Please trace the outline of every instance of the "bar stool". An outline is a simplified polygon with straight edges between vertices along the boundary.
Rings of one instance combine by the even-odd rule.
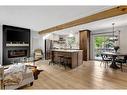
[[[63,64],[66,70],[66,68],[68,65],[71,69],[71,66],[69,66],[70,64],[69,65],[71,58],[72,57],[66,56],[64,58],[64,64]]]
[[[55,59],[55,56],[53,55],[51,55],[51,61],[49,61],[49,65],[52,64],[53,65],[57,64],[54,59]]]
[[[64,62],[64,57],[65,56],[61,55],[57,57],[59,57],[59,64],[63,64]]]

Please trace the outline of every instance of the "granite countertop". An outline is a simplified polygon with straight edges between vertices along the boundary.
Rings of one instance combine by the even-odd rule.
[[[82,50],[70,50],[58,49],[52,49],[52,51],[56,51],[63,52],[75,52],[84,51]]]

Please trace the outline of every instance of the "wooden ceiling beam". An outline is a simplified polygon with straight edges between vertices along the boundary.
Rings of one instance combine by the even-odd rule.
[[[119,7],[114,7],[114,8],[103,11],[89,16],[85,17],[75,20],[69,22],[59,25],[46,29],[39,32],[39,34],[43,34],[52,32],[64,29],[72,27],[79,25],[85,24],[88,23],[95,21],[104,19],[112,17],[117,16],[124,14],[127,14],[127,6],[117,6]]]

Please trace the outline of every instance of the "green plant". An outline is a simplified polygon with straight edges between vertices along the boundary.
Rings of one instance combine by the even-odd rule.
[[[106,41],[104,37],[105,36],[98,36],[100,37],[96,37],[95,40],[95,46],[97,47],[101,47],[102,43]]]

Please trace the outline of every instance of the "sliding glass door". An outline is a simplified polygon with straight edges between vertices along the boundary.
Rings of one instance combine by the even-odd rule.
[[[99,36],[95,36],[94,39],[94,59],[99,60],[101,60],[101,52],[110,52],[114,51],[113,44],[113,42],[109,39],[112,38],[108,35],[103,35]]]
[[[111,34],[102,34],[100,35],[93,35],[93,59],[97,60],[101,60],[101,53],[104,52],[114,52],[114,43],[118,43],[118,36],[116,36],[118,35],[114,36]]]

